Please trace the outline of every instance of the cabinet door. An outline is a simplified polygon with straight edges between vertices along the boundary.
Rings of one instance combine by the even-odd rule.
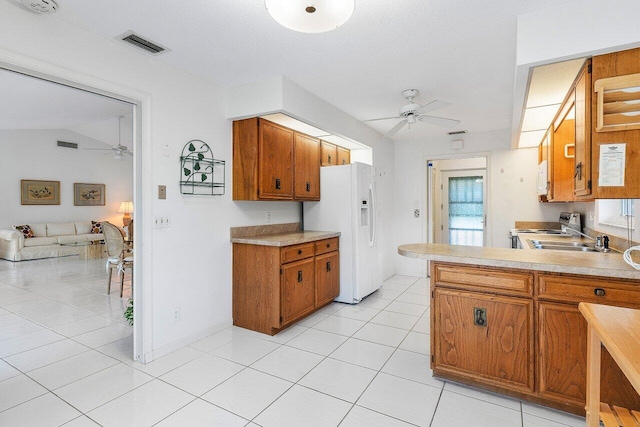
[[[541,397],[572,405],[583,410],[586,402],[586,387],[587,323],[575,304],[560,304],[540,301],[538,308],[538,343],[540,356],[538,366],[538,389]],[[602,348],[601,367],[601,401],[623,407],[640,409],[640,398],[607,351]]]
[[[294,156],[294,198],[297,200],[320,200],[320,140],[299,133],[295,133]]]
[[[540,356],[538,367],[538,389],[541,396],[553,400],[584,407],[586,400],[586,354],[587,324],[576,306],[543,302],[539,302],[538,311],[538,341]]]
[[[576,196],[591,196],[591,70],[591,60],[588,60],[584,66],[575,87],[575,130],[574,191]]]
[[[314,257],[303,260],[283,265],[282,265],[281,288],[281,309],[282,325],[285,325],[310,312],[313,311],[315,302],[314,297]]]
[[[434,315],[434,373],[448,373],[474,381],[531,394],[534,388],[533,300],[529,299],[494,296],[484,294],[436,288],[434,299],[435,306]]]
[[[553,202],[570,202],[574,201],[574,168],[575,146],[575,90],[572,90],[565,100],[560,110],[553,127],[554,131],[552,142],[551,153],[553,157],[553,179],[551,185],[553,189]]]
[[[330,166],[337,165],[337,149],[336,145],[329,143],[325,141],[321,141],[321,166]]]
[[[343,165],[350,164],[350,150],[342,147],[337,147],[337,164],[339,165]]]
[[[259,162],[258,166],[259,184],[259,199],[293,199],[293,157],[294,131],[265,121],[260,121],[259,152]]]
[[[331,301],[339,295],[339,253],[335,251],[316,256],[315,261],[315,306],[317,307],[325,304]]]
[[[538,148],[539,154],[539,164],[546,162],[547,166],[546,169],[546,176],[539,171],[537,178],[537,185],[540,202],[547,202],[553,200],[553,158],[552,151],[553,125],[551,125],[544,137]],[[545,191],[546,189],[546,193],[540,194]]]

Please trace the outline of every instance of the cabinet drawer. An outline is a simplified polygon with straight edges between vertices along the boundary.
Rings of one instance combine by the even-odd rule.
[[[295,245],[282,248],[281,251],[281,263],[283,264],[302,259],[314,256],[314,243],[307,243],[305,244]]]
[[[445,264],[433,263],[432,279],[437,286],[443,286],[474,290],[482,290],[490,292],[501,293],[508,292],[509,295],[531,296],[533,285],[533,274],[529,272],[520,272],[516,270],[503,270],[455,264]]]
[[[315,254],[318,255],[339,250],[339,238],[332,238],[328,239],[322,240],[315,242]]]
[[[635,283],[613,279],[603,279],[603,278],[583,276],[577,277],[554,275],[544,275],[542,274],[538,276],[538,294],[539,298],[576,303],[583,301],[588,302],[604,304],[611,304],[634,307],[640,306],[640,287]]]

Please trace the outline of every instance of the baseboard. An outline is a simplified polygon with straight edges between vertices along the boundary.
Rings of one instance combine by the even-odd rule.
[[[228,320],[193,334],[151,351],[143,355],[144,360],[139,362],[147,364],[158,358],[159,358],[179,349],[198,341],[208,336],[221,331],[233,325],[232,320]]]

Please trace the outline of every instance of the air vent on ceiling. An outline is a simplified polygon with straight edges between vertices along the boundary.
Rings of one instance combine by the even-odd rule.
[[[78,144],[76,143],[61,141],[57,141],[57,146],[62,147],[76,149],[78,149]]]
[[[117,37],[116,38],[132,45],[136,47],[144,50],[152,54],[157,55],[171,50],[156,43],[142,37],[138,35],[131,31],[129,31]]]
[[[456,131],[448,132],[449,135],[457,135],[466,134],[467,132],[466,130],[462,130],[460,131]]]

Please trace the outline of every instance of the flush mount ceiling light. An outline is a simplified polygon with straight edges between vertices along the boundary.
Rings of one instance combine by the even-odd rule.
[[[274,20],[285,27],[295,31],[307,33],[318,33],[330,31],[339,27],[349,20],[355,8],[355,0],[265,0],[265,5],[268,12]]]
[[[37,13],[46,14],[52,14],[56,12],[58,7],[55,1],[51,0],[19,0],[22,4],[31,10]]]

